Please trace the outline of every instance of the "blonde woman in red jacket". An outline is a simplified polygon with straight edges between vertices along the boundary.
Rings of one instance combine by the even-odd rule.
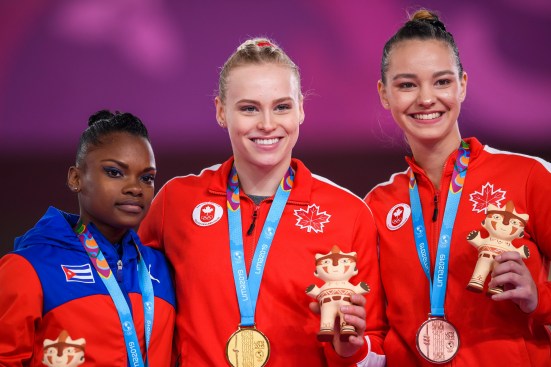
[[[390,180],[375,187],[365,199],[375,215],[379,235],[381,276],[387,301],[388,331],[383,345],[389,366],[431,366],[435,364],[454,366],[551,366],[550,343],[545,324],[551,323],[551,286],[547,279],[549,261],[551,254],[551,164],[540,159],[497,150],[483,145],[476,138],[462,138],[458,124],[459,112],[467,90],[467,75],[463,70],[455,41],[436,14],[421,9],[385,44],[382,61],[382,74],[378,89],[383,107],[389,110],[398,126],[402,129],[413,155],[407,159],[409,167],[406,171],[394,174]]]
[[[321,177],[312,174],[302,162],[291,157],[305,115],[298,68],[281,49],[269,39],[250,39],[242,44],[223,66],[220,77],[219,94],[215,100],[217,122],[229,133],[233,156],[222,164],[205,169],[200,174],[174,178],[159,191],[139,232],[144,242],[163,250],[174,268],[177,305],[176,349],[180,366],[296,366],[381,366],[385,364],[381,349],[383,309],[376,248],[376,232],[371,213],[361,198]],[[355,327],[359,335],[341,339],[338,332],[330,343],[319,343],[316,335],[320,328],[320,316],[309,310],[310,298],[304,290],[315,281],[315,254],[328,254],[336,244],[345,253],[356,252],[358,273],[351,282],[365,281],[372,289],[368,296],[352,295],[350,304],[341,308],[343,321]],[[333,295],[330,302],[337,302],[339,296]]]

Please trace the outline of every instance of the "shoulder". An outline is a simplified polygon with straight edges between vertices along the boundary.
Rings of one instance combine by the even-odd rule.
[[[394,173],[390,176],[388,180],[385,181],[378,184],[371,189],[365,197],[370,197],[380,195],[384,195],[385,193],[389,193],[406,186],[405,185],[409,180],[407,173],[407,168],[406,170]]]
[[[18,253],[12,253],[5,254],[0,260],[0,289],[6,293],[8,288],[16,290],[24,290],[29,291],[32,284],[34,288],[40,288],[39,284],[40,282],[37,270],[31,261]]]
[[[544,160],[544,159],[534,156],[502,150],[496,149],[489,146],[485,145],[483,149],[483,154],[489,159],[498,159],[506,161],[512,164],[522,164],[524,167],[527,164],[541,168],[545,170],[549,173],[551,173],[551,163]]]
[[[315,189],[320,190],[327,194],[340,199],[341,200],[346,200],[359,205],[363,204],[363,200],[357,195],[351,191],[347,188],[340,185],[325,177],[316,174],[312,174],[312,177]]]
[[[221,164],[216,164],[209,167],[203,169],[197,174],[190,174],[182,176],[177,176],[169,180],[163,185],[163,189],[171,189],[180,186],[194,186],[200,184],[204,186],[204,182],[209,182],[217,173],[221,166]]]

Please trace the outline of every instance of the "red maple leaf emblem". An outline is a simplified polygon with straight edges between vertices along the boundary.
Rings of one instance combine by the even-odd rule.
[[[481,188],[480,192],[476,191],[470,194],[470,200],[473,204],[473,211],[480,213],[482,212],[486,213],[488,205],[491,204],[501,208],[501,201],[505,199],[506,192],[500,189],[494,190],[494,186],[488,182]]]
[[[313,204],[308,206],[307,210],[303,209],[297,209],[294,213],[297,218],[297,222],[296,225],[302,229],[305,229],[309,232],[313,231],[316,233],[323,233],[324,224],[329,222],[329,218],[332,217],[324,211],[322,212],[319,211],[319,205]]]

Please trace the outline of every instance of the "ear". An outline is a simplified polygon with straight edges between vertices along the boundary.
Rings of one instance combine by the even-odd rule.
[[[390,108],[386,92],[386,89],[384,83],[380,79],[377,83],[377,88],[382,106],[386,109],[390,109]]]
[[[301,93],[299,100],[299,114],[300,114],[299,118],[299,122],[300,126],[304,121],[305,117],[304,107],[303,106],[304,98],[302,94]]]
[[[223,103],[219,96],[218,95],[215,99],[216,118],[220,127],[225,128],[227,127],[226,120],[225,112],[225,108]]]
[[[486,225],[485,224],[485,220],[487,219],[484,219],[481,223],[482,226]]]
[[[520,238],[524,237],[524,231],[521,231],[518,236]]]
[[[466,72],[463,72],[463,75],[460,82],[460,87],[461,89],[459,97],[460,97],[460,101],[463,102],[465,99],[466,98],[467,86],[468,77]]]
[[[71,191],[76,193],[80,192],[81,188],[81,173],[80,169],[75,166],[71,166],[68,171],[67,178],[67,185]]]

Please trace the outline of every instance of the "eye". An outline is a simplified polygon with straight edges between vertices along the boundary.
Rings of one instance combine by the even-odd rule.
[[[141,178],[144,183],[152,185],[153,183],[154,185],[155,175],[153,174],[147,174],[143,176]]]
[[[122,177],[123,175],[122,171],[114,167],[103,167],[103,169],[107,175],[107,176],[115,178],[118,177]]]
[[[275,108],[274,110],[277,111],[286,111],[291,109],[293,107],[289,104],[278,104]]]
[[[439,87],[444,87],[449,85],[453,82],[452,81],[451,79],[443,78],[445,79],[440,79],[436,81],[435,85]]]
[[[492,217],[493,220],[500,221],[502,220],[502,216],[498,214],[493,214]]]
[[[324,259],[326,260],[322,260],[321,264],[324,265],[330,265],[332,261],[329,259]]]
[[[521,222],[519,220],[515,219],[511,219],[509,223],[514,226],[520,226],[521,224]]]
[[[349,264],[351,262],[350,259],[346,258],[343,258],[339,260],[339,263],[342,264]]]
[[[398,84],[398,87],[401,89],[411,89],[415,87],[415,84],[412,82],[402,82]]]
[[[239,107],[239,110],[243,112],[250,113],[255,112],[259,109],[256,108],[256,106],[250,105],[246,105]]]

